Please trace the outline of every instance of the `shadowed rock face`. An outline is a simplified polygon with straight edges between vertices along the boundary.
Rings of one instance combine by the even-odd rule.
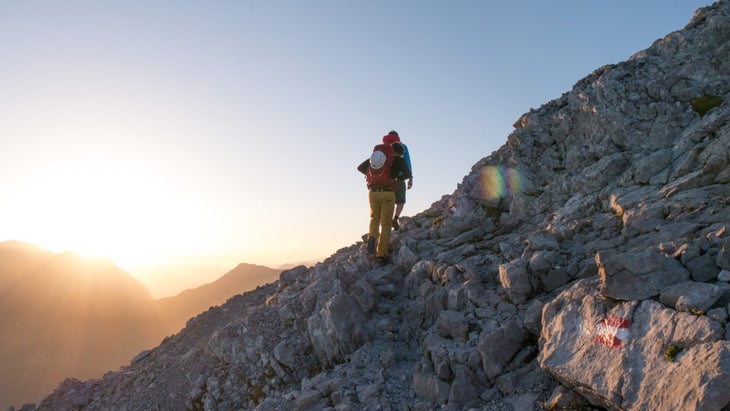
[[[415,217],[401,219],[403,228],[392,236],[393,263],[381,268],[368,259],[363,243],[347,246],[313,268],[299,267],[283,272],[278,281],[237,297],[192,319],[185,329],[119,371],[94,381],[67,380],[37,406],[41,409],[111,408],[124,409],[417,409],[516,409],[601,407],[620,410],[667,409],[719,410],[729,404],[730,357],[728,343],[730,184],[730,59],[730,1],[699,10],[685,29],[670,34],[627,61],[601,68],[578,82],[570,92],[522,116],[502,148],[475,164],[455,190]],[[697,111],[697,100],[716,95],[713,108]]]

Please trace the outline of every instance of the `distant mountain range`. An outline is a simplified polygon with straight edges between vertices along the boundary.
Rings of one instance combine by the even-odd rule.
[[[305,265],[303,266],[311,267],[324,260],[324,258],[320,258],[318,259],[312,259],[299,261],[291,263],[284,264],[277,267],[277,269],[282,271],[294,268],[298,266]]]
[[[262,266],[243,263],[213,282],[193,289],[189,289],[173,297],[163,298],[155,301],[157,311],[168,328],[176,333],[185,326],[185,322],[192,317],[213,306],[221,304],[234,295],[250,290],[258,286],[272,282],[276,280],[281,270]]]
[[[155,300],[141,283],[106,259],[88,258],[69,252],[57,254],[28,243],[10,241],[0,243],[0,327],[3,337],[0,351],[0,407],[37,401],[65,378],[99,378],[106,372],[127,364],[138,352],[157,346],[163,338],[180,330],[188,319],[213,306],[224,303],[230,297],[276,280],[281,270],[247,264],[241,264],[212,283],[182,292],[177,296]]]

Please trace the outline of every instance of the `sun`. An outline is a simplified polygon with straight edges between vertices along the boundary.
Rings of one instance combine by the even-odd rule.
[[[201,213],[194,201],[181,190],[159,170],[139,167],[127,164],[107,164],[99,162],[69,165],[53,170],[48,170],[30,178],[18,200],[19,208],[15,211],[23,227],[16,227],[16,231],[22,231],[22,238],[55,252],[72,251],[85,255],[106,257],[119,264],[132,265],[141,265],[166,253],[186,252],[201,235]]]

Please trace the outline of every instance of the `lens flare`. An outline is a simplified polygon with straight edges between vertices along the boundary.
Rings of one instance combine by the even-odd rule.
[[[489,200],[497,200],[503,198],[507,195],[519,192],[520,188],[520,177],[519,172],[515,169],[507,167],[492,165],[482,167],[480,171],[479,179],[483,198]]]

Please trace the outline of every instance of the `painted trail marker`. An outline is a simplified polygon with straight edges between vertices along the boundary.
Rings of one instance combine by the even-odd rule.
[[[629,329],[631,324],[630,320],[624,318],[613,316],[608,316],[596,324],[596,334],[593,342],[610,348],[621,348],[629,335]]]

